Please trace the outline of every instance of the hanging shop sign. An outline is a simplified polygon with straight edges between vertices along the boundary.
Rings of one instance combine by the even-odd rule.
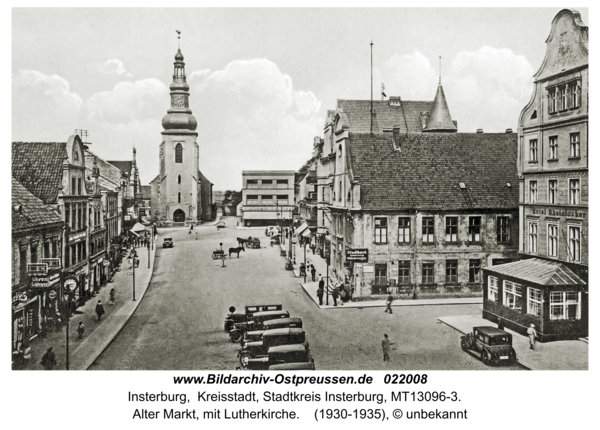
[[[31,278],[31,288],[49,288],[49,278],[48,274],[38,274],[36,275],[32,275]]]
[[[48,298],[52,300],[56,299],[57,295],[56,291],[52,290],[48,292]]]
[[[51,287],[60,282],[61,275],[60,272],[58,272],[50,274],[49,279],[49,286]]]
[[[73,242],[79,241],[85,238],[86,238],[87,233],[88,232],[85,231],[81,232],[69,235],[69,237],[68,239],[70,243]]]

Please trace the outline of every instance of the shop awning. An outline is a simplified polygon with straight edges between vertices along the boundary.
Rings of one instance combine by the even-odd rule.
[[[532,259],[522,260],[495,266],[486,267],[485,270],[488,272],[512,277],[540,285],[551,286],[567,286],[586,285],[584,281],[580,278],[570,269],[561,263],[534,258]]]
[[[136,233],[139,232],[146,230],[146,226],[138,222],[131,228],[131,231],[136,232]]]

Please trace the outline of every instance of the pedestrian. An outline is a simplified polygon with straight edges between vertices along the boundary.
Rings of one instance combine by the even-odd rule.
[[[394,299],[393,295],[390,293],[387,298],[386,304],[386,308],[384,312],[388,312],[391,314],[393,313],[392,310],[391,306]]]
[[[306,276],[306,267],[304,263],[301,263],[300,266],[300,277],[305,276]]]
[[[383,353],[383,361],[390,361],[389,359],[389,355],[391,344],[387,334],[384,334],[384,338],[381,342]]]
[[[527,330],[528,338],[529,336],[530,349],[534,349],[536,341],[537,333],[535,329],[535,324],[530,324],[530,326]]]
[[[317,295],[319,299],[319,305],[322,306],[323,304],[324,287],[325,283],[320,274],[319,275],[319,279],[318,284]]]
[[[96,306],[95,311],[98,317],[98,321],[100,321],[101,317],[105,312],[104,308],[102,304],[101,300],[98,300],[98,304]]]
[[[339,295],[339,291],[338,291],[337,287],[334,286],[333,291],[332,289],[331,295],[333,299],[334,303],[334,306],[337,306],[337,299]]]
[[[110,300],[109,305],[114,305],[115,300],[115,296],[116,292],[114,288],[110,290]]]
[[[316,270],[314,266],[314,265],[311,264],[311,269],[312,281],[315,282],[316,280]]]
[[[314,256],[315,253],[316,245],[314,243],[310,245],[310,247]]]
[[[79,339],[82,339],[85,331],[85,327],[82,320],[81,322],[80,320],[78,327],[77,326],[77,331],[79,335]]]
[[[53,347],[49,347],[46,352],[42,357],[40,364],[44,367],[44,370],[53,370],[54,366],[56,366],[57,365],[55,353],[53,351]]]

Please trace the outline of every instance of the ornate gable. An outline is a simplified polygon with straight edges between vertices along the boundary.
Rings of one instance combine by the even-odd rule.
[[[577,10],[564,9],[556,15],[552,23],[552,27],[549,36],[546,41],[547,46],[546,50],[546,54],[542,65],[534,77],[537,81],[546,79],[565,71],[588,65],[588,28],[581,20],[581,16]]]

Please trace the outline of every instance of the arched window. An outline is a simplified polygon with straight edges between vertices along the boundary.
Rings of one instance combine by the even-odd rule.
[[[179,143],[178,143],[175,148],[175,162],[178,163],[182,163],[183,155],[183,148],[181,144]]]
[[[178,193],[178,203],[181,203],[181,193]]]
[[[178,184],[181,184],[181,175],[178,175]]]

